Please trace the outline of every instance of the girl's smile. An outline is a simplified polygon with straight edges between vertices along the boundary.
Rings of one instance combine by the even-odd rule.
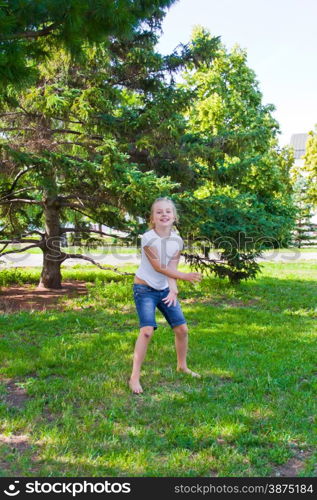
[[[160,226],[163,228],[168,228],[174,224],[175,218],[173,211],[173,208],[169,202],[164,201],[156,202],[154,209],[152,217],[152,222],[157,230]]]

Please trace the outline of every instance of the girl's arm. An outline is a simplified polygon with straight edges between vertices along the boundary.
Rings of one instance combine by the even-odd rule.
[[[173,256],[167,266],[170,269],[176,271],[179,263],[180,257],[180,253],[178,250]],[[169,287],[170,291],[178,295],[178,291],[176,279],[171,277],[167,276],[168,284],[169,282]]]
[[[168,282],[169,286],[169,291],[168,295],[164,298],[162,299],[168,307],[172,305],[176,306],[177,302],[177,298],[178,292],[177,283],[175,278],[167,277]],[[177,270],[178,265],[180,258],[180,252],[176,252],[168,264],[167,267],[172,270]]]
[[[196,272],[185,273],[177,270],[178,269],[171,268],[167,266],[161,266],[160,261],[156,247],[147,246],[143,246],[145,253],[154,269],[170,278],[179,279],[192,282],[199,281],[201,280],[201,274]],[[180,252],[176,252],[179,253],[178,260],[180,256]]]

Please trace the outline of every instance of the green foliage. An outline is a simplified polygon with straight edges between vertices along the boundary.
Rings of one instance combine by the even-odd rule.
[[[37,283],[39,276],[39,272],[27,270],[19,268],[10,268],[8,269],[2,269],[0,273],[0,287],[4,287],[8,286],[12,284],[16,284],[21,285],[25,283]]]
[[[16,2],[4,0],[0,5],[0,86],[5,89],[9,84],[20,88],[36,75],[36,65],[38,61],[46,59],[58,48],[63,47],[74,56],[80,56],[82,48],[88,43],[109,41],[109,37],[129,38],[137,32],[141,24],[158,27],[164,14],[164,9],[173,4],[174,0],[156,0],[155,2],[148,0],[137,1],[133,0],[97,0],[86,1],[78,0],[49,0]]]
[[[208,268],[220,276],[228,276],[231,282],[255,276],[259,269],[254,259],[269,242],[275,246],[285,245],[290,240],[295,214],[291,196],[292,188],[289,174],[293,159],[290,149],[278,149],[277,142],[278,125],[272,116],[273,105],[262,105],[262,96],[253,72],[247,65],[247,54],[236,45],[230,53],[219,43],[213,58],[204,60],[195,71],[190,68],[184,74],[185,82],[181,88],[196,95],[190,102],[186,115],[187,124],[185,145],[199,175],[199,185],[189,196],[189,201],[182,197],[182,205],[186,213],[189,202],[193,207],[194,217],[190,216],[186,221],[186,231],[195,237],[207,240],[206,247],[219,249],[221,263],[211,262],[196,255],[188,258],[203,268]],[[205,39],[210,40],[210,34],[201,28],[196,28],[192,41]]]
[[[5,100],[0,125],[5,134],[2,139],[2,190],[1,215],[6,224],[3,234],[8,236],[32,230],[47,223],[47,205],[54,206],[63,225],[75,224],[83,241],[89,236],[87,224],[89,220],[128,232],[129,239],[143,231],[151,202],[156,196],[171,195],[181,210],[181,233],[186,237],[208,238],[212,247],[216,241],[234,239],[238,251],[233,259],[227,248],[221,248],[221,262],[212,268],[222,276],[229,276],[232,281],[255,276],[258,267],[253,260],[259,250],[255,244],[244,251],[238,246],[242,234],[251,239],[270,238],[284,244],[288,241],[293,218],[289,170],[292,160],[290,151],[277,148],[278,125],[271,115],[272,106],[264,106],[253,71],[247,66],[245,53],[237,47],[228,54],[218,38],[197,27],[191,43],[165,58],[155,52],[156,30],[140,30],[125,38],[113,37],[106,43],[87,45],[75,62],[64,49],[60,49],[43,65],[38,68],[40,76],[35,85],[12,94],[12,100]],[[20,188],[23,193],[24,203],[9,201]],[[184,82],[176,85],[174,77],[179,70],[184,70]]]
[[[64,50],[60,50],[46,64],[39,67],[40,77],[37,85],[15,95],[15,101],[7,101],[1,125],[6,134],[3,140],[2,157],[10,167],[2,170],[4,182],[10,187],[15,175],[19,176],[22,168],[29,169],[19,180],[19,187],[28,191],[27,198],[41,202],[48,196],[55,198],[60,210],[60,217],[63,222],[73,222],[73,208],[96,221],[135,234],[138,229],[137,216],[146,217],[149,206],[149,200],[173,190],[181,190],[186,183],[193,186],[196,181],[184,150],[179,147],[179,137],[184,133],[185,123],[182,112],[187,105],[187,92],[177,89],[175,84],[165,82],[164,72],[171,72],[168,58],[160,56],[152,49],[156,40],[153,32],[144,31],[124,40],[113,38],[110,44],[102,44],[86,47],[79,63],[72,61]],[[173,63],[175,70],[200,52],[201,46],[192,53],[184,48],[184,57],[179,56],[177,65]],[[21,204],[10,205],[11,217],[21,217]],[[20,234],[27,229],[27,214],[16,228]],[[36,219],[41,218],[42,205],[32,206]],[[7,204],[1,213],[7,218]],[[25,206],[25,214],[30,213],[31,207]],[[67,204],[66,199],[80,202]],[[3,194],[7,196],[4,184]]]
[[[299,248],[315,243],[317,235],[317,224],[312,223],[312,218],[314,214],[314,205],[311,201],[311,180],[297,172],[296,177],[296,181],[294,184],[294,201],[296,209],[296,225],[293,232],[293,243]]]
[[[228,277],[231,282],[238,282],[242,279],[254,278],[260,269],[260,265],[254,260],[266,249],[278,248],[284,242],[286,246],[289,241],[290,230],[293,226],[290,216],[290,208],[287,204],[284,208],[280,202],[269,201],[262,203],[255,194],[231,192],[224,193],[219,192],[202,199],[192,201],[196,210],[195,215],[187,223],[190,228],[196,228],[191,234],[189,251],[187,253],[187,260],[193,264],[198,269],[212,272],[221,277]],[[218,260],[208,258],[210,250],[215,250],[219,256]],[[190,251],[197,245],[203,253],[203,257]]]

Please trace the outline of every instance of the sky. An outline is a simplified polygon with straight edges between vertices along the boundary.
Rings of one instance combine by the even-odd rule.
[[[280,124],[281,134],[278,139],[281,146],[289,144],[291,135],[297,133],[307,133],[315,128],[317,120],[317,0],[179,0],[168,10],[163,23],[163,34],[157,48],[162,54],[168,54],[180,43],[187,43],[190,39],[193,26],[200,25],[208,29],[213,36],[220,36],[222,43],[230,50],[236,43],[248,52],[248,64],[255,72],[263,98],[263,104],[273,103],[276,108],[274,116]]]

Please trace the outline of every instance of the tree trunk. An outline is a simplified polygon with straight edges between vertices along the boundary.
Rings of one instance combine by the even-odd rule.
[[[39,284],[39,288],[56,289],[62,289],[61,281],[62,279],[60,266],[64,259],[64,254],[60,248],[61,241],[60,232],[59,205],[57,198],[47,198],[44,205],[45,227],[45,239],[42,247],[43,253],[43,266]]]

